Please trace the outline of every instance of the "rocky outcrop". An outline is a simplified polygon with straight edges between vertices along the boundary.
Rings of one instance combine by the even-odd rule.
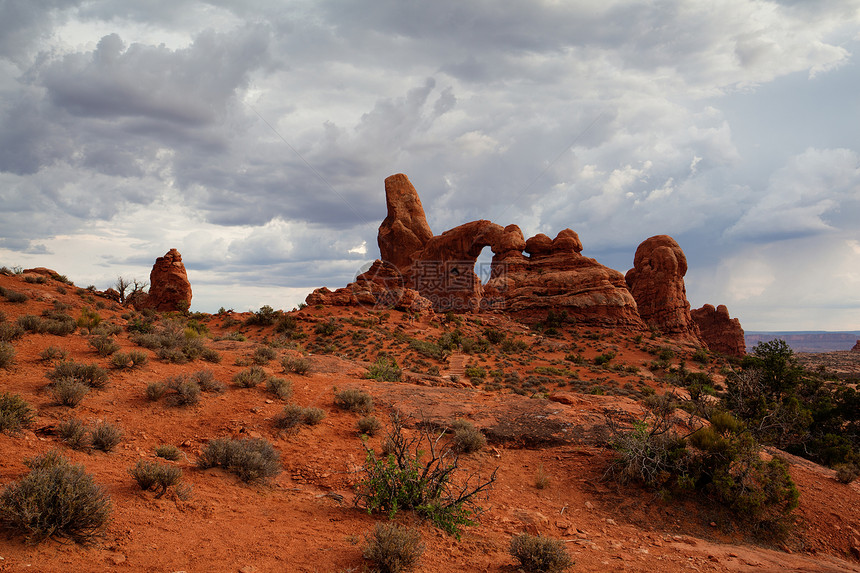
[[[851,351],[856,352],[860,352],[860,340],[857,340],[857,341],[853,347],[852,346]]]
[[[639,315],[649,327],[657,328],[665,335],[701,342],[698,329],[690,314],[690,305],[686,297],[684,279],[687,269],[686,257],[677,242],[667,235],[657,235],[642,242],[637,249],[634,258],[634,268],[630,269],[625,276],[626,284],[638,307]]]
[[[745,355],[745,343],[744,332],[738,319],[732,319],[725,305],[720,305],[716,307],[707,303],[702,308],[691,310],[690,315],[698,328],[701,337],[710,350],[732,356],[741,357]]]
[[[380,226],[377,239],[382,261],[392,264],[402,272],[407,272],[414,259],[414,253],[422,248],[434,236],[428,224],[418,193],[405,174],[395,174],[385,179],[387,215]]]
[[[312,305],[357,306],[375,310],[394,309],[423,315],[432,314],[433,305],[429,300],[423,297],[416,291],[405,286],[403,276],[393,264],[376,260],[368,271],[359,275],[354,282],[334,291],[324,287],[316,289],[306,298],[306,303]]]
[[[545,319],[550,311],[563,312],[580,323],[640,330],[646,329],[637,312],[636,303],[627,288],[622,274],[580,254],[582,246],[577,233],[567,228],[552,239],[542,233],[525,241],[525,251],[529,256],[508,252],[505,257],[493,261],[493,273],[485,291],[502,298],[505,311],[525,322],[536,322]]]
[[[162,257],[157,258],[150,274],[150,287],[148,295],[136,297],[129,301],[137,308],[151,308],[158,311],[183,311],[189,308],[192,298],[192,290],[181,255],[175,248],[169,251]]]

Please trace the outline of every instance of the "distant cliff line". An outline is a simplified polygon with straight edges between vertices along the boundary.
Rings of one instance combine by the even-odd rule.
[[[851,350],[860,338],[860,331],[766,331],[746,331],[744,339],[748,351],[760,342],[767,342],[777,339],[783,339],[795,352],[826,352],[842,350]]]

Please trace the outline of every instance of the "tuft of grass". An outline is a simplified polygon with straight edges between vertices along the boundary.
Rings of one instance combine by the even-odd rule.
[[[32,407],[20,395],[3,392],[0,396],[0,432],[11,433],[17,432],[26,427],[31,426],[35,418],[35,413]]]
[[[159,381],[148,383],[145,392],[146,398],[150,401],[156,401],[160,399],[167,392],[168,388],[166,384]]]
[[[214,378],[214,373],[210,370],[203,369],[193,373],[190,378],[192,382],[194,382],[199,386],[201,391],[212,393],[223,393],[225,390],[225,385]]]
[[[23,336],[24,330],[17,324],[0,321],[0,342],[6,343],[7,342],[11,342]]]
[[[276,415],[273,420],[275,427],[280,430],[289,432],[297,430],[298,426],[303,424],[308,425],[315,425],[325,418],[325,413],[322,409],[314,407],[304,407],[294,404],[287,404],[280,414]]]
[[[572,566],[573,562],[567,552],[562,541],[538,535],[534,536],[524,533],[512,538],[509,553],[520,562],[521,570],[527,573],[560,573]]]
[[[65,378],[73,378],[85,384],[91,388],[102,388],[108,385],[109,379],[107,371],[96,364],[82,364],[71,361],[65,361],[58,363],[53,370],[45,375],[53,382]]]
[[[407,528],[396,523],[377,523],[372,531],[365,537],[366,545],[363,551],[364,558],[371,562],[374,572],[385,573],[399,573],[409,571],[416,568],[425,549],[419,531],[413,528]]]
[[[273,348],[266,346],[260,346],[255,349],[251,360],[256,364],[261,366],[267,364],[276,358],[277,354]]]
[[[249,388],[254,387],[261,383],[265,382],[267,378],[266,372],[259,366],[253,366],[241,371],[234,376],[233,380],[236,385],[243,388]]]
[[[77,406],[89,392],[90,388],[86,385],[73,378],[64,378],[54,382],[51,388],[52,393],[57,404],[68,407],[73,408]]]
[[[277,475],[281,471],[279,454],[269,442],[260,438],[246,438],[239,440],[223,438],[210,441],[204,448],[196,464],[202,469],[221,467],[235,474],[244,481],[248,482],[260,480]]]
[[[367,413],[373,410],[373,400],[369,393],[356,388],[347,388],[335,392],[334,405],[340,409],[354,412]]]
[[[90,346],[94,348],[99,355],[105,357],[113,354],[120,350],[120,346],[110,337],[106,335],[102,335],[91,338],[89,341]]]
[[[91,440],[91,444],[93,448],[104,452],[110,452],[118,445],[122,438],[123,434],[122,430],[118,427],[107,422],[99,422],[94,426],[90,432]]]
[[[551,481],[550,476],[546,473],[543,464],[539,465],[539,466],[535,476],[535,487],[540,490],[546,489],[550,485]]]
[[[70,464],[65,458],[55,452],[50,452],[27,461],[31,471],[21,479],[6,486],[0,494],[0,517],[7,527],[25,535],[29,542],[38,542],[51,537],[63,538],[85,544],[100,536],[108,524],[112,507],[111,499],[102,488],[94,483],[91,476],[85,473],[83,466]]]

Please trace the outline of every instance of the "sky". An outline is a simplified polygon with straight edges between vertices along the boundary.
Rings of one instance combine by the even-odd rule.
[[[155,258],[176,247],[182,254],[194,292],[192,310],[292,308],[317,286],[342,287],[379,255],[375,234],[385,213],[384,178],[405,172],[418,190],[434,234],[479,218],[520,226],[526,237],[573,228],[583,241],[583,254],[624,273],[631,267],[637,245],[652,235],[671,234],[688,256],[687,295],[692,306],[725,304],[746,330],[860,330],[860,0],[655,0],[444,0],[417,2],[406,0],[170,0],[0,0],[0,265],[53,268],[81,286],[110,287],[119,276],[146,280]]]

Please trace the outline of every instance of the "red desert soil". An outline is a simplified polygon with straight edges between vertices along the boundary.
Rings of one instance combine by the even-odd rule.
[[[37,411],[36,424],[16,435],[0,435],[0,483],[6,484],[26,474],[24,459],[54,449],[83,466],[109,492],[115,509],[105,536],[88,546],[52,541],[30,546],[11,532],[0,540],[0,571],[317,572],[363,571],[363,538],[382,516],[371,516],[353,506],[353,486],[360,480],[364,451],[356,430],[357,414],[340,411],[333,404],[335,388],[363,388],[373,396],[380,421],[396,410],[414,422],[468,419],[489,436],[489,446],[462,458],[465,472],[486,476],[499,469],[478,525],[465,528],[460,542],[409,512],[400,512],[396,520],[419,528],[427,548],[418,572],[477,571],[514,573],[518,567],[508,551],[511,536],[526,531],[562,539],[576,564],[570,571],[860,571],[860,483],[839,484],[832,470],[786,455],[801,493],[794,534],[773,546],[753,541],[730,525],[717,527],[718,513],[675,500],[663,501],[645,489],[618,486],[601,480],[611,453],[602,446],[606,409],[639,412],[635,398],[654,389],[662,393],[665,371],[648,369],[657,348],[673,348],[675,364],[695,349],[667,340],[591,328],[565,327],[561,338],[544,338],[498,314],[463,315],[461,330],[476,338],[488,325],[525,344],[507,354],[497,351],[452,355],[445,362],[421,356],[408,341],[436,338],[450,328],[438,318],[413,320],[399,312],[310,307],[291,313],[307,337],[298,341],[313,364],[308,375],[283,374],[279,358],[301,351],[269,326],[245,326],[248,312],[195,317],[208,328],[206,344],[221,353],[221,363],[195,361],[177,366],[160,360],[148,349],[149,360],[141,369],[116,370],[93,350],[81,328],[71,335],[27,334],[15,341],[15,364],[0,371],[1,390],[22,395]],[[29,284],[20,276],[0,276],[0,286],[29,296],[25,303],[0,302],[8,323],[25,314],[39,315],[59,301],[75,319],[85,306],[98,311],[104,322],[124,327],[116,337],[123,351],[143,350],[130,341],[122,315],[131,311],[91,293],[51,280],[44,284]],[[279,451],[284,472],[268,482],[249,485],[223,470],[196,468],[195,459],[208,440],[226,437],[264,437]],[[294,434],[279,434],[271,422],[285,405],[262,387],[238,388],[232,377],[251,363],[251,354],[266,342],[273,343],[279,357],[265,365],[266,372],[292,380],[295,404],[323,408],[327,418]],[[110,371],[110,385],[89,394],[75,410],[53,404],[45,375],[53,366],[38,356],[48,346],[61,347],[77,362],[98,363]],[[159,444],[176,444],[184,454],[176,464],[193,490],[189,499],[141,491],[127,471],[140,459],[156,459],[152,450]],[[145,400],[146,384],[203,368],[227,385],[224,394],[203,393],[198,404],[185,408]],[[123,428],[124,440],[111,453],[76,451],[63,446],[53,429],[70,416],[89,422],[105,420]],[[380,351],[387,351],[405,366],[403,382],[388,383],[362,378]],[[473,385],[465,375],[467,365],[519,374],[519,381]],[[613,369],[593,366],[593,357],[614,349]],[[315,325],[333,320],[337,329],[332,335],[316,334]],[[549,486],[539,490],[535,484],[539,470],[549,476]],[[719,380],[720,361],[705,366]],[[533,375],[545,376],[530,386],[523,382]],[[381,437],[373,437],[368,444],[379,451]],[[565,360],[572,352],[586,360]],[[436,365],[440,375],[427,374]]]

